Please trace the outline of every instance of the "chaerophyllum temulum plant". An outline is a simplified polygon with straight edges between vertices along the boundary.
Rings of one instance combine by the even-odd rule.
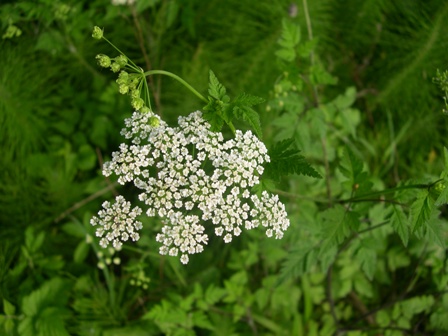
[[[205,98],[181,78],[171,73],[160,70],[144,71],[104,37],[103,30],[95,26],[92,37],[106,41],[120,53],[115,59],[105,55],[97,55],[99,65],[119,74],[117,81],[120,93],[129,95],[135,112],[124,121],[125,125],[121,133],[130,143],[122,143],[117,151],[112,154],[112,160],[103,165],[104,176],[117,175],[119,184],[131,183],[140,190],[139,199],[145,206],[147,217],[159,217],[164,225],[155,238],[160,244],[159,253],[163,255],[180,256],[181,263],[188,264],[189,255],[202,252],[210,240],[206,229],[211,226],[215,235],[222,237],[225,243],[229,243],[244,230],[263,228],[267,237],[282,238],[290,224],[284,204],[279,200],[278,196],[260,188],[260,180],[266,169],[271,176],[286,169],[282,162],[271,163],[266,146],[259,138],[261,131],[259,116],[252,106],[261,103],[263,99],[243,93],[231,101],[224,86],[220,84],[214,73],[210,71],[209,97]],[[115,202],[105,201],[101,210],[91,220],[91,224],[97,227],[96,234],[103,248],[111,246],[119,251],[124,241],[139,241],[142,224],[137,218],[145,212],[138,206],[134,206],[121,195],[116,197]],[[178,126],[171,127],[152,110],[146,77],[155,74],[167,75],[179,81],[206,104],[203,109],[178,118]],[[277,150],[288,155],[291,165],[295,163],[306,168],[305,174],[319,176],[294,150],[287,151],[288,143],[277,145]],[[252,127],[254,132],[237,130],[233,123],[234,119],[244,121]],[[234,136],[226,140],[220,130],[227,124]]]

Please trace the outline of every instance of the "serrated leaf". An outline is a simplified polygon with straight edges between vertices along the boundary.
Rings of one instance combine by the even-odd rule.
[[[69,311],[61,307],[47,307],[39,314],[39,318],[36,324],[36,328],[40,335],[57,336],[69,336],[64,324],[64,320],[69,316]]]
[[[67,282],[59,278],[53,278],[45,282],[39,289],[35,290],[28,295],[23,298],[22,303],[22,310],[25,315],[30,316],[35,316],[39,314],[42,310],[50,305],[57,306],[64,306],[68,298],[68,296],[64,293],[67,289]]]
[[[361,173],[363,169],[363,164],[361,160],[347,147],[344,149],[344,154],[341,161],[340,167],[339,167],[342,174],[351,181],[352,185],[353,184],[359,183],[364,181],[367,175]]]
[[[204,110],[203,114],[203,118],[209,122],[211,126],[211,131],[216,132],[220,131],[224,125],[224,121],[221,115],[221,107],[217,105],[217,101],[209,99],[209,104],[203,108]]]
[[[318,42],[318,39],[316,38],[311,39],[313,40],[308,40],[304,42],[300,43],[300,44],[298,47],[298,53],[301,58],[308,58],[310,55],[314,50]]]
[[[233,102],[236,106],[252,106],[260,104],[266,101],[263,98],[255,96],[245,93],[243,93],[236,97]]]
[[[413,315],[418,314],[424,311],[430,311],[434,303],[434,297],[430,295],[424,295],[422,296],[414,297],[401,302],[401,307],[402,313],[406,318],[411,319]]]
[[[444,185],[443,185],[444,187],[442,191],[440,193],[435,202],[435,206],[440,206],[448,203],[448,187],[447,187]]]
[[[226,90],[225,88],[219,81],[213,72],[213,71],[210,70],[209,75],[209,95],[217,100],[222,100],[226,94]]]
[[[346,209],[342,206],[338,204],[322,213],[322,235],[325,240],[321,247],[320,255],[324,254],[325,251],[341,243],[349,236],[351,232],[357,229],[359,225],[359,219],[357,214]]]
[[[289,252],[287,257],[285,261],[282,265],[278,279],[276,284],[277,286],[292,278],[298,277],[305,273],[305,271],[315,265],[317,262],[316,253],[313,258],[308,258],[313,253],[314,247],[309,241],[305,241],[295,248]]]
[[[301,34],[300,33],[300,26],[286,19],[282,19],[282,29],[281,38],[278,42],[282,47],[287,48],[294,48],[300,41]]]
[[[363,276],[357,276],[354,281],[353,285],[356,292],[362,295],[362,296],[370,298],[373,297],[373,289],[371,281],[369,281]]]
[[[192,315],[194,325],[199,327],[202,328],[210,330],[214,330],[215,328],[206,315],[203,311],[194,311]]]
[[[426,224],[425,237],[428,241],[437,243],[441,247],[445,249],[446,247],[446,232],[448,232],[448,226],[446,221],[439,218],[439,212],[435,212],[427,222]]]
[[[401,207],[396,206],[392,205],[393,212],[390,221],[391,219],[391,225],[392,227],[397,233],[400,237],[405,247],[407,246],[409,238],[409,229],[408,220]]]
[[[329,248],[324,252],[319,255],[320,259],[320,263],[322,272],[327,272],[327,271],[330,266],[334,261],[338,252],[336,246],[334,246]],[[319,253],[316,250],[312,250],[307,259],[308,261],[312,258],[316,258],[317,259]]]
[[[277,51],[276,50],[275,54],[278,58],[282,59],[288,62],[292,62],[295,59],[296,55],[295,50],[293,49],[281,49]]]
[[[278,181],[280,177],[291,174],[304,175],[317,178],[321,178],[320,174],[313,168],[311,166],[300,153],[300,151],[296,149],[288,149],[294,143],[294,139],[290,138],[281,141],[275,144],[273,148],[269,152],[271,162],[265,165],[265,172],[266,176]]]
[[[216,303],[225,295],[226,291],[222,288],[217,287],[213,285],[210,285],[205,292],[204,300],[210,305],[214,305]]]
[[[247,106],[243,107],[239,107],[237,106],[233,109],[235,117],[244,121],[248,123],[254,131],[256,135],[261,139],[262,133],[260,119],[259,115],[256,111],[251,108]]]
[[[376,269],[376,265],[377,255],[374,249],[365,247],[366,246],[361,246],[357,252],[356,257],[360,264],[361,264],[361,268],[366,276],[370,281],[372,281]]]
[[[421,228],[424,228],[428,221],[431,216],[432,212],[435,208],[434,201],[430,196],[429,191],[423,191],[418,197],[411,206],[412,220],[412,227],[413,233]]]

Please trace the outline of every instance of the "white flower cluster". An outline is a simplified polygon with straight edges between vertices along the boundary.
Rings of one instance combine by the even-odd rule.
[[[127,241],[130,237],[133,241],[137,241],[140,237],[137,231],[139,231],[142,227],[142,223],[135,220],[137,216],[141,215],[142,211],[139,207],[134,207],[131,211],[131,203],[126,201],[123,196],[116,196],[116,202],[112,205],[107,201],[103,202],[103,209],[98,212],[98,217],[94,216],[89,222],[94,226],[99,225],[96,231],[96,236],[101,238],[100,243],[101,247],[106,248],[111,241],[113,246],[118,251],[122,245],[122,241]]]
[[[158,216],[163,219],[164,226],[155,239],[162,244],[159,253],[174,256],[181,254],[181,260],[185,265],[189,260],[188,254],[201,253],[208,240],[204,225],[209,222],[217,236],[222,236],[226,244],[232,241],[233,236],[239,236],[243,228],[250,229],[260,226],[265,227],[267,237],[282,238],[284,231],[290,226],[284,206],[277,197],[264,191],[260,198],[250,192],[252,187],[258,184],[263,171],[263,164],[270,161],[265,145],[250,131],[244,133],[237,130],[234,139],[225,141],[221,133],[211,132],[209,124],[202,117],[202,113],[198,111],[178,119],[179,127],[170,127],[154,114],[135,112],[131,118],[125,120],[125,128],[121,133],[128,139],[132,139],[132,145],[120,144],[120,151],[112,153],[112,161],[104,163],[103,172],[106,177],[115,172],[119,183],[133,182],[142,192],[139,197],[149,208],[146,213],[149,217]]]
[[[127,5],[132,5],[138,0],[111,0],[112,5],[116,6]]]

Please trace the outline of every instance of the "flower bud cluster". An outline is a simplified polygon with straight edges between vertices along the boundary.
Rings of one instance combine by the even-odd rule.
[[[120,144],[120,151],[112,153],[112,161],[104,163],[103,174],[108,176],[114,173],[118,176],[118,182],[122,184],[131,182],[142,191],[138,198],[149,207],[146,213],[149,217],[159,216],[165,225],[155,239],[162,244],[159,251],[163,255],[180,256],[181,263],[187,264],[189,260],[189,255],[202,252],[209,239],[206,228],[212,227],[215,235],[221,236],[226,243],[232,242],[233,236],[239,236],[244,228],[248,230],[258,227],[265,227],[267,237],[282,238],[284,231],[290,226],[284,206],[277,197],[264,191],[260,197],[251,193],[252,188],[259,183],[259,179],[263,172],[263,164],[270,161],[265,145],[251,132],[236,131],[235,138],[225,141],[222,134],[210,131],[210,125],[202,117],[202,113],[198,111],[178,119],[178,127],[171,127],[151,112],[145,113],[135,112],[131,118],[125,120],[125,128],[121,131],[124,138],[131,139],[132,145]],[[107,241],[116,240],[118,233],[106,237]],[[99,219],[106,223],[104,210]],[[100,237],[106,232],[102,223]],[[134,222],[135,217],[130,217],[129,222]],[[135,232],[135,226],[128,226]],[[92,220],[94,225],[99,220]],[[134,215],[139,211],[133,210]]]
[[[100,66],[105,68],[109,68],[115,73],[121,72],[119,71],[123,69],[124,69],[128,63],[128,60],[126,56],[122,55],[120,55],[114,58],[110,58],[109,56],[102,54],[100,54],[96,56],[96,58]]]
[[[123,70],[119,74],[118,78],[116,81],[119,86],[119,92],[122,94],[127,94],[131,96],[131,104],[133,108],[137,111],[141,111],[145,106],[144,100],[140,96],[140,81],[145,80],[141,73],[129,73]],[[122,61],[117,61],[117,63],[123,61],[124,63],[124,60],[120,60]]]

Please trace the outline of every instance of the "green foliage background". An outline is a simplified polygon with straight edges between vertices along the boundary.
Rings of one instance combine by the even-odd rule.
[[[443,93],[432,81],[438,69],[448,69],[448,3],[444,1],[371,0],[263,1],[138,0],[134,6],[113,6],[109,0],[39,0],[35,1],[3,1],[0,5],[1,33],[0,60],[0,334],[13,335],[444,335],[448,334],[448,285],[446,204],[448,200],[448,158]],[[155,235],[162,224],[147,220],[139,244],[128,244],[120,254],[121,263],[97,246],[89,220],[104,200],[119,192],[135,198],[135,192],[101,176],[101,165],[123,140],[119,134],[124,118],[132,112],[127,98],[119,95],[113,74],[95,65],[95,54],[113,54],[113,49],[90,38],[93,25],[103,26],[107,37],[145,70],[162,69],[178,74],[205,95],[208,83],[208,73],[211,68],[232,98],[246,92],[266,99],[266,103],[254,107],[261,116],[263,138],[276,162],[267,171],[261,187],[281,194],[290,215],[291,226],[283,240],[269,240],[257,231],[248,231],[229,245],[212,238],[207,251],[192,258],[186,268],[176,260],[158,255]],[[173,79],[154,77],[150,81],[154,110],[170,122],[204,105]]]

